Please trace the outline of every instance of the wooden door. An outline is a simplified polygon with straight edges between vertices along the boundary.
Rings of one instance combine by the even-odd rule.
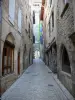
[[[18,74],[20,74],[20,51],[18,54]]]
[[[6,75],[12,73],[13,71],[12,66],[13,68],[12,64],[12,61],[13,57],[12,56],[13,52],[11,51],[14,49],[8,46],[5,46],[3,49],[3,53],[2,66],[2,75]]]

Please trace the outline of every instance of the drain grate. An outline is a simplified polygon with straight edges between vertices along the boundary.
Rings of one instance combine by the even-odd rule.
[[[38,74],[33,74],[35,75],[31,75],[34,76],[38,76]]]
[[[30,74],[30,72],[26,72],[25,74]]]
[[[48,86],[53,87],[55,85],[51,84],[48,84]]]
[[[49,72],[49,74],[53,72],[49,71],[48,74]]]

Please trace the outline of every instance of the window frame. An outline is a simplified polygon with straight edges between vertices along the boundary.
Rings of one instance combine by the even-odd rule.
[[[50,0],[50,8],[52,4],[52,0]]]
[[[51,36],[50,32],[51,34],[51,23],[49,19],[49,37]]]
[[[15,0],[9,0],[9,20],[12,25],[14,25],[15,15]],[[10,2],[14,1],[13,2],[13,3]],[[12,16],[13,14],[13,18]]]
[[[63,0],[63,7],[61,13],[60,17],[61,15],[61,19],[64,15],[69,6],[69,4],[68,0]]]
[[[54,26],[54,11],[52,11],[51,18],[51,32],[53,32]]]
[[[22,11],[20,7],[18,10],[18,32],[21,33],[22,27]]]

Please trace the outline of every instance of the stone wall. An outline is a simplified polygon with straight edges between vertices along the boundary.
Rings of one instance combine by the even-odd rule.
[[[61,15],[63,11],[66,6],[66,4],[64,5],[60,5],[62,4],[62,0],[58,0],[57,17],[57,61],[58,69],[57,67],[58,71],[58,77],[68,90],[74,95],[75,95],[75,91],[74,92],[73,89],[74,87],[74,91],[75,89],[75,81],[73,79],[75,76],[74,72],[75,73],[74,65],[75,66],[73,61],[75,61],[73,57],[73,55],[75,55],[74,51],[75,51],[74,47],[75,48],[70,38],[69,37],[73,32],[74,34],[74,23],[73,8],[73,0],[68,0],[68,5],[67,5],[68,7],[66,8],[64,13],[62,17]],[[63,71],[62,70],[62,61],[61,57],[62,59],[62,54],[61,50],[62,44],[64,45],[67,51],[69,57],[70,63],[71,72],[70,74]]]
[[[24,1],[26,0],[15,0],[15,14],[14,25],[12,25],[12,24],[9,20],[9,0],[2,0],[2,25],[1,23],[2,27],[0,31],[1,31],[0,43],[2,44],[0,45],[1,51],[1,56],[0,58],[2,58],[3,54],[3,49],[6,38],[9,34],[10,32],[11,34],[14,38],[15,42],[14,43],[15,46],[14,51],[14,72],[11,74],[7,75],[3,77],[2,74],[2,59],[0,59],[0,68],[1,78],[2,76],[1,81],[1,85],[2,91],[1,91],[2,93],[9,88],[9,85],[10,87],[12,83],[17,79],[19,75],[18,74],[18,67],[17,69],[18,65],[17,59],[18,57],[18,52],[20,52],[20,74],[21,76],[24,71],[31,63],[32,65],[32,53],[33,55],[32,48],[32,36],[33,32],[28,33],[28,29],[26,32],[25,29],[29,27],[27,26],[31,19],[31,17],[29,17],[31,12],[30,11],[28,4],[29,3],[28,0]],[[19,6],[22,12],[22,27],[21,34],[18,30],[18,14]],[[31,48],[31,56],[30,58],[31,62],[29,65],[29,62],[27,64],[27,61],[29,61],[29,56],[29,52]],[[23,54],[25,49],[24,47],[26,43],[26,47],[25,58],[24,56],[25,60],[23,60]],[[30,24],[30,30],[32,30],[32,21]],[[27,24],[26,21],[26,14],[28,18],[27,20]],[[24,65],[26,67],[24,67],[25,69],[23,69],[23,68]],[[24,63],[25,61],[25,65],[22,64],[24,64]],[[30,38],[29,36],[30,33]],[[27,9],[26,7],[27,5]]]
[[[54,8],[53,7],[52,11],[54,10],[54,29],[52,33],[50,30],[50,38],[48,35],[49,35],[48,28],[48,26],[46,30],[45,24],[47,25],[49,25],[45,23],[48,23],[46,19],[49,15],[46,14],[44,17],[43,26],[43,30],[45,30],[44,37],[45,35],[44,39],[45,47],[45,55],[44,53],[45,57],[45,62],[53,72],[57,71],[58,78],[60,79],[60,80],[64,85],[73,95],[74,97],[75,95],[75,7],[74,3],[75,5],[75,0],[66,0],[69,1],[65,4],[64,0],[57,0],[55,4],[55,1],[53,0],[54,4]],[[63,71],[63,66],[65,67],[63,60],[63,56],[62,51],[63,51],[62,46],[64,46],[66,50],[67,54],[67,55],[65,53],[64,56],[66,57],[68,55],[69,63],[70,61],[69,69],[71,69],[71,73],[67,72],[64,69]],[[55,42],[56,44],[56,49],[54,50],[54,43]],[[55,38],[55,40],[56,41],[53,42],[53,38]],[[67,64],[67,59],[65,61]],[[47,34],[47,37],[46,35]]]
[[[51,7],[49,1],[47,0],[47,5],[45,7],[44,19],[43,23],[44,25],[43,26],[43,30],[44,38],[45,48],[43,48],[48,50],[45,52],[48,52],[44,55],[46,55],[46,63],[53,72],[57,72],[57,53],[53,46],[56,41],[57,37],[57,30],[56,23],[57,17],[56,19],[57,14],[56,9],[57,11],[57,0],[56,1],[52,0],[52,2]],[[54,21],[52,20],[52,13],[54,13],[54,16],[53,17]],[[54,22],[54,28],[53,26],[52,28],[52,23]]]

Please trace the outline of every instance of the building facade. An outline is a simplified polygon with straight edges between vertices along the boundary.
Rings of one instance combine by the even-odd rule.
[[[44,43],[45,53],[44,51],[45,58],[44,56],[45,62],[53,72],[57,72],[57,75],[59,79],[70,92],[75,98],[75,8],[74,3],[75,5],[75,0],[46,0],[46,2],[44,8],[45,8],[43,24],[44,39]]]
[[[57,7],[57,56],[58,54],[57,58],[58,72],[58,77],[68,90],[75,96],[75,46],[74,42],[75,38],[74,35],[75,37],[75,26],[74,28],[75,22],[75,18],[74,11],[75,11],[73,3],[75,4],[75,1],[71,0],[58,0]]]
[[[45,50],[44,53],[45,51],[44,57],[45,55],[45,60],[44,58],[45,62],[53,72],[57,72],[57,48],[56,44],[57,34],[56,19],[56,14],[57,14],[56,10],[57,4],[57,0],[56,1],[52,0],[48,0],[46,1],[45,2],[44,9],[43,24],[43,30],[44,34],[43,32],[44,36],[44,46]]]
[[[32,27],[33,23],[32,22],[31,12],[30,8],[31,9],[29,5],[29,1],[27,0],[0,0],[3,3],[1,4],[2,14],[0,26],[0,46],[1,50],[0,59],[0,69],[1,85],[1,94],[6,91],[17,78],[21,75],[22,75],[22,74],[27,67],[32,64],[33,48],[32,49],[33,41],[33,32]]]

